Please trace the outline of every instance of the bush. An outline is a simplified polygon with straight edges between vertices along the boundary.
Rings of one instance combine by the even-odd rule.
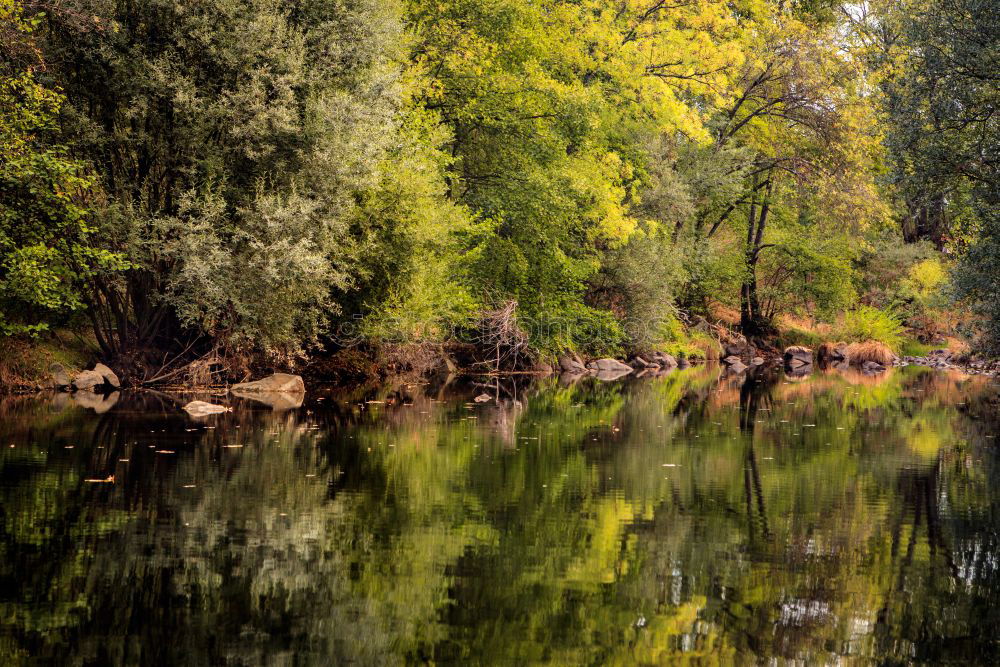
[[[853,343],[859,343],[873,341],[882,343],[894,352],[900,350],[904,340],[904,329],[902,319],[891,309],[882,310],[869,306],[860,306],[854,310],[846,313],[837,338]]]

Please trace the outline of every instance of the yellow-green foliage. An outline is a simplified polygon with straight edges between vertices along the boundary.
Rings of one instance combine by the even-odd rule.
[[[882,310],[869,306],[860,306],[854,310],[846,313],[840,328],[838,337],[848,342],[855,343],[874,341],[882,343],[893,352],[900,350],[904,339],[904,329],[901,319],[893,312],[886,310]]]
[[[943,285],[947,280],[947,272],[941,261],[935,258],[930,258],[917,263],[910,267],[907,277],[904,281],[904,287],[908,288],[920,301],[925,302],[939,293]]]
[[[701,331],[685,329],[681,322],[675,318],[669,318],[662,326],[660,332],[662,339],[656,348],[678,358],[719,360],[721,353],[721,346],[715,338],[708,334]]]

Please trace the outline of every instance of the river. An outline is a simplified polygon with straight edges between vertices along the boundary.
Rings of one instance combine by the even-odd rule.
[[[662,664],[685,658],[737,664],[763,661],[1000,662],[1000,469],[995,436],[997,388],[985,379],[912,367],[874,377],[830,371],[794,379],[773,368],[727,378],[717,366],[700,366],[658,377],[615,381],[506,378],[475,386],[469,379],[375,386],[347,391],[313,387],[301,407],[202,394],[196,397],[233,406],[233,411],[194,420],[178,408],[191,397],[139,391],[81,404],[66,394],[5,398],[0,407],[0,664],[393,664],[430,662],[488,664]]]

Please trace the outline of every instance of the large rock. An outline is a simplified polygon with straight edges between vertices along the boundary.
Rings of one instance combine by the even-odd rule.
[[[791,346],[785,349],[783,356],[786,363],[790,363],[794,360],[798,360],[809,364],[813,364],[813,351],[807,347],[801,346]]]
[[[62,364],[57,363],[53,363],[49,365],[50,379],[50,385],[55,388],[65,388],[70,386],[72,382],[68,372]]]
[[[94,370],[84,370],[76,375],[71,385],[77,390],[83,390],[96,391],[105,384],[106,381],[102,374]]]
[[[730,374],[737,375],[742,373],[747,370],[747,366],[737,359],[734,363],[729,363],[727,369]]]
[[[94,368],[94,371],[101,374],[107,384],[115,388],[120,388],[121,384],[117,375],[107,366],[101,363],[97,363]]]
[[[734,356],[738,357],[742,360],[745,359],[749,359],[756,355],[756,350],[753,345],[744,340],[740,340],[738,341],[729,343],[724,346],[724,352],[723,356],[727,357]]]
[[[663,368],[673,368],[678,366],[678,360],[672,355],[660,352],[656,352],[653,357],[654,362],[658,363]]]
[[[239,383],[232,386],[230,390],[234,392],[253,393],[273,392],[304,393],[305,391],[304,383],[301,376],[283,373],[276,373],[272,375],[255,381],[243,383]]]
[[[537,374],[544,376],[552,375],[553,370],[552,366],[547,363],[541,361],[532,366],[532,371]]]
[[[735,355],[731,355],[722,359],[723,363],[731,366],[736,364],[741,363],[741,358]]]
[[[642,357],[641,356],[637,356],[632,359],[631,366],[636,369],[645,369],[650,367],[653,365]]]
[[[559,363],[560,369],[563,373],[574,374],[581,374],[586,372],[586,367],[580,359],[575,354],[565,354],[559,357]]]
[[[245,392],[237,390],[231,392],[236,397],[269,406],[275,412],[299,408],[303,404],[305,396],[304,392]]]
[[[593,361],[587,364],[587,368],[601,372],[610,372],[627,374],[633,370],[630,366],[618,360],[609,358]]]
[[[865,361],[861,368],[863,374],[870,375],[874,375],[882,373],[888,370],[883,365],[873,361]]]

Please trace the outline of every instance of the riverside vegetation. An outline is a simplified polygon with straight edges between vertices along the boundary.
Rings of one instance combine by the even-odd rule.
[[[319,377],[431,364],[445,350],[473,369],[532,369],[570,351],[585,356],[720,355],[723,344],[746,341],[761,350],[827,342],[882,343],[895,355],[925,356],[932,347],[972,348],[984,358],[1000,352],[1000,86],[1000,17],[995,0],[874,0],[857,4],[822,0],[209,0],[197,3],[169,0],[0,0],[0,361],[5,383],[32,382],[52,359],[79,368],[101,360],[127,385],[238,379],[254,369],[314,368]]]

